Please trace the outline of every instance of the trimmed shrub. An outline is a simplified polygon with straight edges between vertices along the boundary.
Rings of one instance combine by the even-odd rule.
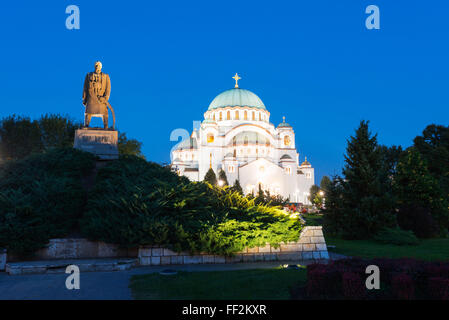
[[[374,238],[376,241],[387,244],[400,245],[398,246],[405,245],[415,245],[419,244],[419,241],[414,234],[410,231],[405,231],[398,228],[383,228]]]

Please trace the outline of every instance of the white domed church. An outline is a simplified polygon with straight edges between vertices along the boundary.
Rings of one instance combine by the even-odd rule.
[[[278,194],[284,197],[289,197],[290,202],[309,204],[308,196],[310,187],[314,184],[314,169],[306,159],[300,164],[295,142],[295,133],[293,129],[285,120],[276,127],[270,122],[270,113],[260,98],[255,93],[238,87],[238,81],[240,77],[236,74],[234,78],[236,82],[235,87],[220,94],[211,102],[198,131],[194,130],[189,139],[180,142],[172,151],[172,169],[194,181],[202,181],[207,171],[212,168],[218,177],[219,170],[224,170],[231,186],[238,179],[244,192],[257,194],[259,186],[273,194]]]

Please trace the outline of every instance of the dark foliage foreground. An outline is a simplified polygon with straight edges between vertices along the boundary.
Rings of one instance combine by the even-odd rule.
[[[264,246],[266,242],[275,245],[283,241],[293,241],[298,239],[301,228],[300,220],[291,218],[278,208],[262,204],[256,204],[254,199],[249,199],[228,188],[220,188],[203,182],[193,183],[156,164],[150,163],[136,157],[126,156],[112,163],[99,172],[94,190],[89,198],[88,207],[82,222],[83,232],[88,238],[127,246],[150,245],[164,245],[176,251],[203,252],[214,254],[231,255],[245,247]]]
[[[449,300],[449,262],[426,262],[413,259],[385,259],[381,258],[372,260],[348,259],[333,261],[326,265],[322,264],[312,264],[307,267],[307,285],[296,285],[291,288],[291,299],[323,299],[338,300],[342,299],[369,300],[405,300],[422,299]],[[380,289],[367,290],[365,282],[370,274],[365,273],[368,265],[378,266],[380,271]]]
[[[91,154],[70,148],[50,149],[42,154],[34,154],[22,160],[7,162],[0,167],[0,247],[6,248],[11,252],[26,255],[31,253],[47,244],[49,239],[66,236],[77,224],[82,214],[86,201],[86,193],[82,185],[82,177],[88,174],[95,167],[95,157]]]

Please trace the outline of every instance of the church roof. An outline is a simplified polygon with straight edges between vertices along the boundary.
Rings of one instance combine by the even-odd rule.
[[[208,110],[211,110],[224,107],[232,107],[237,106],[244,107],[244,106],[256,108],[266,110],[265,106],[261,99],[255,94],[251,91],[239,88],[235,88],[223,92],[214,98],[214,99],[210,104]]]

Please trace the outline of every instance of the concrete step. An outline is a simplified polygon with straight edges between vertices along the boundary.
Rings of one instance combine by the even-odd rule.
[[[38,261],[16,262],[10,262],[6,264],[6,272],[10,275],[33,274],[38,274],[65,273],[66,267],[70,265],[74,265],[78,266],[81,272],[104,271],[121,271],[130,269],[138,264],[138,260],[133,258],[123,258],[121,259],[70,259],[56,260]]]

